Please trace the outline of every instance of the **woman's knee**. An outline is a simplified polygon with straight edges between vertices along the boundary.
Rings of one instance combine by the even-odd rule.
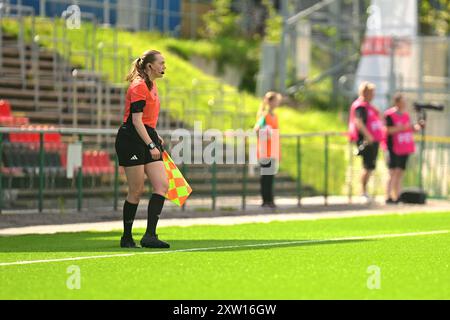
[[[129,200],[133,200],[138,203],[144,191],[144,186],[139,186],[137,187],[130,187],[128,192],[128,196]]]
[[[163,180],[161,181],[157,181],[159,182],[155,184],[154,189],[154,193],[158,193],[159,194],[164,195],[168,192],[169,186],[169,184],[167,180]]]

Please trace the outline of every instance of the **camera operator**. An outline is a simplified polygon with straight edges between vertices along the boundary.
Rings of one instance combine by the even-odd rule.
[[[406,101],[404,97],[401,93],[396,93],[393,100],[394,106],[384,112],[386,128],[386,145],[388,152],[387,159],[387,163],[389,170],[389,178],[387,183],[386,196],[386,204],[397,204],[401,190],[403,177],[409,155],[415,152],[415,145],[412,132],[421,130],[425,125],[425,120],[420,120],[418,124],[411,125],[410,117],[406,110]]]
[[[362,194],[368,203],[372,202],[372,198],[368,195],[367,188],[369,179],[373,171],[376,167],[376,163],[378,154],[379,144],[383,139],[383,125],[380,119],[380,113],[377,108],[370,103],[373,99],[375,94],[375,85],[369,82],[362,82],[359,87],[359,96],[352,104],[350,109],[349,124],[349,135],[350,141],[355,142],[358,149],[358,155],[362,157],[364,169],[361,176]]]

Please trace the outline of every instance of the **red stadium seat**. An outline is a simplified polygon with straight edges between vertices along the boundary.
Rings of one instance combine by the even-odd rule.
[[[55,143],[60,143],[61,141],[61,135],[58,133],[45,133],[44,136],[44,142]]]
[[[14,126],[14,117],[10,116],[0,116],[0,125],[2,126],[9,127]]]
[[[87,151],[83,153],[83,163],[82,161],[83,167],[83,173],[87,175],[95,175],[96,172],[95,167],[95,156],[96,156],[93,151]]]
[[[87,174],[88,173],[88,169],[90,164],[90,151],[87,151],[83,153],[82,158],[82,166],[83,174]]]
[[[21,128],[21,132],[11,133],[9,134],[9,138],[11,143],[25,143],[28,139],[27,134],[28,136],[27,130],[27,126],[22,126]]]
[[[40,126],[36,126],[30,125],[29,126],[25,126],[24,129],[25,132],[23,136],[23,142],[28,144],[33,145],[39,144],[40,140],[40,136],[39,133],[35,132],[31,132],[31,130],[38,130],[42,128]]]
[[[106,172],[107,174],[111,174],[115,172],[114,166],[111,162],[109,155],[105,152],[105,160]]]
[[[95,151],[87,151],[83,153],[83,173],[87,175],[97,176],[104,174],[111,174],[114,172],[114,168],[111,163],[108,153],[104,151],[99,151],[93,150]]]
[[[20,136],[16,133],[11,132],[10,134],[9,132],[9,141],[12,143],[17,143],[19,139],[18,136]]]
[[[28,125],[29,123],[29,118],[27,117],[12,117],[13,125],[13,126],[17,126]]]
[[[66,145],[61,144],[59,150],[61,166],[65,168],[67,168],[67,150]]]
[[[100,175],[101,173],[100,156],[99,151],[93,151],[92,160],[92,166],[93,174],[96,175]]]
[[[11,107],[9,101],[1,99],[0,102],[0,116],[12,117],[11,111]]]
[[[0,125],[3,126],[8,126],[8,127],[25,125],[29,124],[29,118],[27,117],[16,117],[12,115],[10,103],[6,100],[0,100]]]
[[[108,173],[107,172],[107,168],[105,164],[105,158],[103,153],[104,153],[103,151],[99,151],[97,155],[97,159],[96,164],[97,170],[100,175]]]

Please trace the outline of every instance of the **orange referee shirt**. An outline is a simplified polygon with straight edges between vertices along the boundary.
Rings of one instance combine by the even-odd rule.
[[[130,85],[127,91],[125,102],[125,111],[123,121],[125,123],[129,121],[131,122],[132,113],[136,113],[143,112],[143,116],[142,118],[144,125],[152,128],[156,128],[160,109],[160,103],[156,85],[157,84],[153,81],[152,91],[149,90],[144,80],[140,78],[136,78]]]
[[[260,139],[259,134],[257,144],[258,144],[257,153],[257,159],[266,158],[274,158],[280,161],[281,157],[281,154],[279,138],[279,131],[274,131],[276,132],[271,131],[271,133],[264,139]],[[265,118],[265,124],[273,129],[279,129],[278,121],[278,117],[274,114],[268,113]]]

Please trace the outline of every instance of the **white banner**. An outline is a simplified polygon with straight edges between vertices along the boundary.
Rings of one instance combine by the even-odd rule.
[[[78,142],[74,143],[72,143],[68,145],[67,152],[67,156],[66,177],[69,178],[73,178],[74,176],[74,171],[81,167],[82,167],[82,144]]]
[[[416,88],[418,81],[416,38],[417,38],[417,23],[418,17],[416,0],[372,0],[367,11],[369,15],[367,22],[365,37],[361,49],[361,57],[355,79],[355,92],[362,81],[370,81],[376,85],[376,95],[372,104],[383,110],[389,107],[389,93],[402,87]],[[393,66],[391,60],[394,60]]]

